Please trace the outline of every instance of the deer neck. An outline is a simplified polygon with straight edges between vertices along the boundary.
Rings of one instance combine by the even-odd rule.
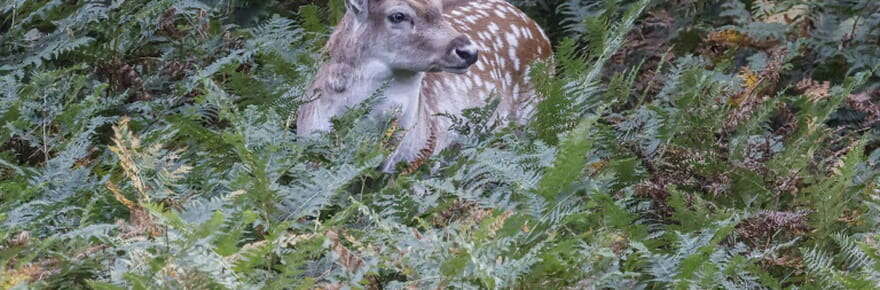
[[[419,72],[402,71],[400,72],[394,72],[389,82],[388,88],[385,91],[385,99],[377,108],[376,112],[400,112],[397,116],[399,125],[404,128],[412,128],[417,122],[420,112],[422,80],[425,73]]]
[[[347,107],[351,107],[378,93],[383,97],[373,112],[374,116],[394,113],[399,125],[403,128],[410,128],[416,124],[420,110],[420,101],[421,83],[425,73],[421,72],[401,71],[392,70],[379,61],[365,61],[355,67],[331,60],[322,71],[323,76],[319,76],[322,82],[323,99],[329,103],[330,111],[341,113]],[[386,83],[388,87],[383,87]]]

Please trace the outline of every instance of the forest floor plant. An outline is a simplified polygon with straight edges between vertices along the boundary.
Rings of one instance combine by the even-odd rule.
[[[0,2],[0,289],[50,288],[135,289],[720,289],[876,288],[880,283],[880,175],[880,143],[876,136],[880,112],[880,4],[876,1],[650,0],[513,0],[546,27],[556,46],[556,62],[532,72],[543,99],[531,124],[501,129],[487,123],[494,107],[474,108],[453,119],[460,134],[457,145],[392,175],[376,169],[393,148],[394,121],[368,116],[380,93],[333,121],[335,130],[315,139],[298,138],[292,116],[315,69],[330,27],[342,15],[342,1],[286,0],[260,1],[193,0],[109,1],[7,0]]]

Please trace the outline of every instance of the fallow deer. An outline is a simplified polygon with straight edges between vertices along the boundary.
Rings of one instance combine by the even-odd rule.
[[[534,89],[529,77],[530,66],[536,61],[549,59],[553,53],[550,43],[539,25],[514,6],[503,0],[346,0],[347,12],[332,34],[325,48],[329,60],[320,67],[309,90],[313,100],[303,105],[298,112],[297,125],[298,135],[331,130],[331,118],[371,96],[385,84],[383,101],[375,107],[378,113],[396,112],[398,126],[404,131],[398,147],[385,163],[383,170],[391,171],[396,162],[415,160],[425,148],[431,148],[434,154],[450,144],[452,137],[450,118],[438,115],[460,114],[464,109],[483,106],[495,96],[501,99],[493,117],[503,124],[522,123],[530,117],[536,100]]]

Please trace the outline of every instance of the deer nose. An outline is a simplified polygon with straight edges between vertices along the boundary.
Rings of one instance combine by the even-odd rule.
[[[479,55],[479,51],[472,45],[467,46],[469,47],[455,49],[456,55],[466,62],[467,67],[468,66],[472,65],[477,62]]]
[[[469,40],[467,36],[462,35],[453,39],[450,47],[452,51],[452,55],[456,56],[464,62],[464,66],[469,66],[477,62],[479,55],[479,50],[477,46]]]

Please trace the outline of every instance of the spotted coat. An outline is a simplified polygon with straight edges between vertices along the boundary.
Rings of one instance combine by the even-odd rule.
[[[531,114],[535,99],[535,93],[529,77],[529,71],[534,62],[549,59],[552,54],[552,49],[549,41],[541,28],[524,13],[514,6],[503,0],[453,0],[446,1],[443,16],[452,24],[453,28],[467,35],[481,51],[480,59],[464,74],[455,74],[443,72],[427,73],[422,82],[421,94],[430,109],[430,113],[441,113],[445,106],[440,104],[446,96],[463,100],[458,110],[484,105],[491,97],[501,97],[501,102],[498,109],[498,117],[508,121],[523,123]]]

